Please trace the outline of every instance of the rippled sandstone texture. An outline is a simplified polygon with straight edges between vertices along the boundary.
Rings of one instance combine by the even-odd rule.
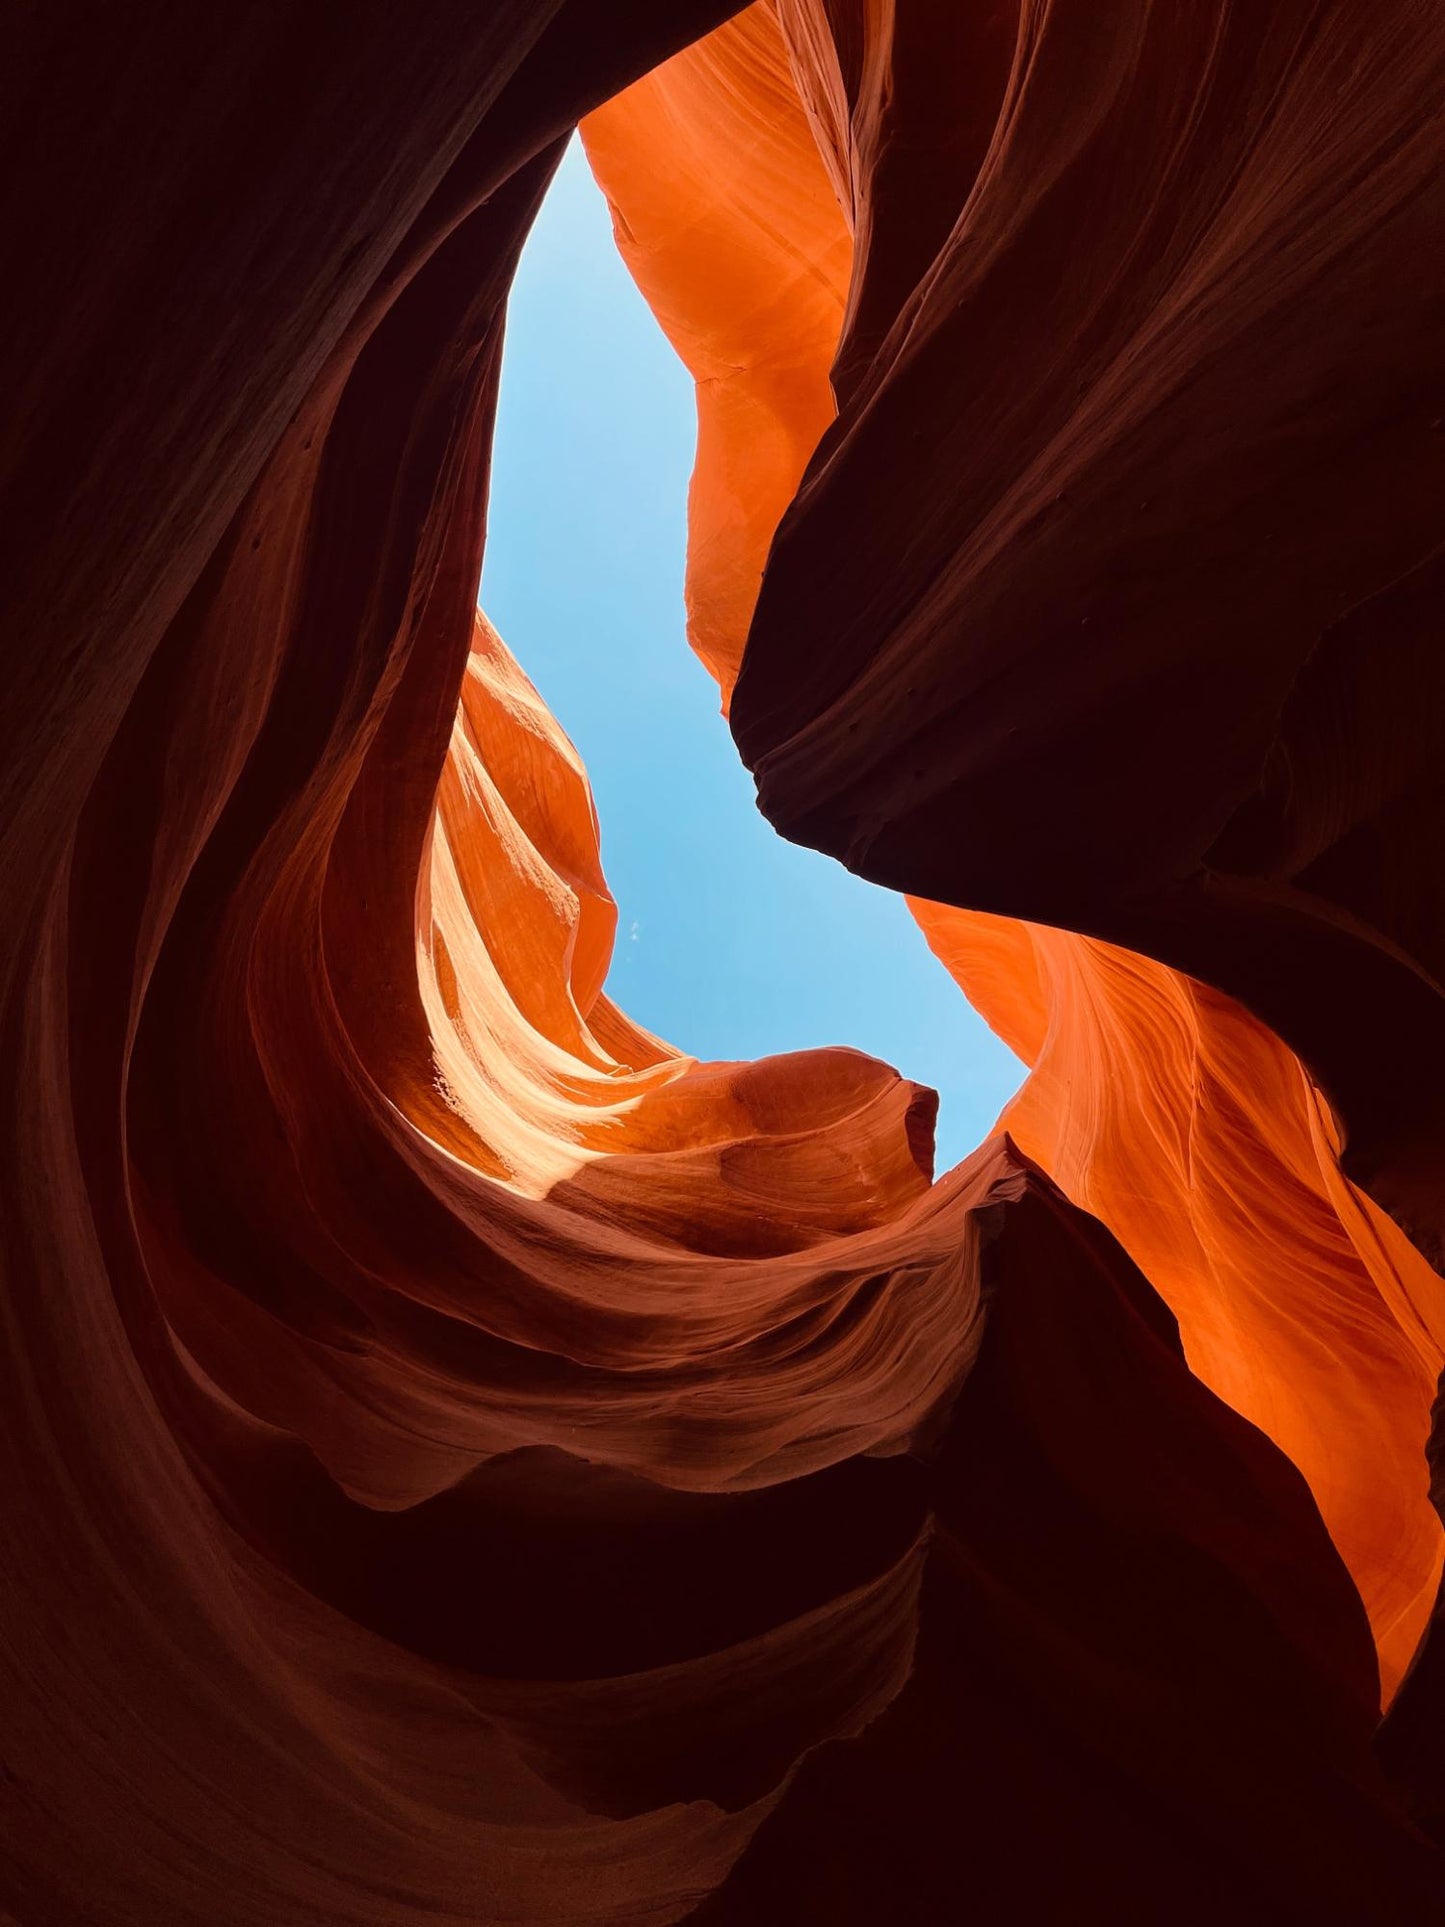
[[[634,272],[701,383],[689,616],[774,820],[902,889],[964,988],[1036,1068],[997,1139],[931,1185],[931,1096],[850,1050],[705,1066],[639,1031],[602,992],[614,926],[585,774],[503,643],[475,612],[500,317],[517,251],[568,128],[727,10],[568,5],[353,11],[333,27],[277,9],[31,19],[15,55],[9,258],[4,868],[3,1473],[14,1553],[0,1582],[2,1905],[31,1923],[880,1921],[1430,1919],[1439,1912],[1440,1752],[1439,1657],[1428,1647],[1375,1749],[1380,1699],[1414,1652],[1439,1560],[1424,1457],[1439,1342],[1432,879],[1425,870],[1437,744],[1428,560],[1445,438],[1432,438],[1440,25],[1425,8],[862,7],[751,9],[588,117],[587,140]]]

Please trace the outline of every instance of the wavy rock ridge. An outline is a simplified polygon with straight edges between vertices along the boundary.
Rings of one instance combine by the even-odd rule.
[[[1439,412],[1440,24],[1419,5],[902,9],[841,0],[613,10],[536,2],[493,11],[360,9],[336,26],[260,6],[222,24],[166,4],[92,32],[57,9],[22,35],[9,440],[4,870],[3,1457],[17,1551],[1,1590],[3,1901],[23,1923],[834,1921],[1431,1919],[1445,1896],[1439,1643],[1414,1665],[1441,1565],[1425,1455],[1441,1354],[1438,995],[1430,849],[1438,729],[1431,619]],[[603,993],[614,928],[586,774],[504,645],[476,611],[500,322],[517,253],[566,134],[579,117],[629,265],[700,385],[688,587],[690,629],[775,823],[901,890],[962,988],[1034,1068],[996,1140],[932,1183],[932,1095],[851,1050],[703,1065],[638,1030]]]

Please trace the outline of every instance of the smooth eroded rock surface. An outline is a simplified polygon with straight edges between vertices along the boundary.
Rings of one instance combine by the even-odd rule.
[[[492,8],[32,13],[12,37],[6,182],[4,815],[0,815],[0,1458],[10,1547],[0,1585],[0,1908],[27,1927],[899,1922],[1433,1920],[1443,1899],[1440,1649],[1427,1644],[1379,1737],[1379,1709],[1417,1653],[1440,1563],[1426,1454],[1439,1354],[1438,659],[1432,574],[1439,498],[1439,20],[1423,5],[881,7],[854,0],[604,8],[590,0],[512,0]],[[907,892],[943,964],[1034,1069],[996,1137],[934,1181],[931,1094],[848,1048],[709,1065],[639,1030],[604,993],[615,923],[586,772],[475,603],[502,317],[519,246],[578,117],[631,269],[700,385],[688,616],[775,823]]]

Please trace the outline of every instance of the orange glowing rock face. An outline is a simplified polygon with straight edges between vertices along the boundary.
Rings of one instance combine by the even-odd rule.
[[[1174,1310],[1191,1367],[1227,1402],[1270,1435],[1302,1470],[1366,1603],[1377,1638],[1384,1692],[1392,1694],[1417,1648],[1440,1579],[1441,1531],[1419,1463],[1441,1360],[1439,1278],[1392,1223],[1341,1175],[1329,1112],[1297,1059],[1236,1004],[1162,965],[1086,938],[919,902],[914,909],[938,956],[1034,1070],[1001,1122],[1076,1202],[1106,1223]],[[1341,1454],[1342,1427],[1361,1444]]]
[[[58,10],[13,51],[37,81],[18,261],[4,840],[0,1453],[14,1555],[0,1600],[0,1906],[21,1921],[184,1927],[396,1922],[876,1927],[883,1920],[1431,1920],[1440,1914],[1445,1660],[1427,1643],[1381,1733],[1378,1714],[1419,1646],[1441,1557],[1425,1456],[1440,1351],[1438,889],[1429,871],[1440,769],[1430,507],[1445,440],[1420,426],[1438,330],[1420,283],[1441,210],[1431,120],[1445,35],[1421,8],[894,7],[847,0],[604,9],[565,5],[216,25],[168,4],[127,56]],[[615,927],[586,772],[476,607],[500,321],[518,248],[577,116],[634,275],[700,384],[689,621],[774,820],[900,889],[960,986],[1034,1069],[997,1137],[932,1183],[932,1095],[852,1050],[705,1065],[637,1029],[604,993]]]
[[[787,44],[772,7],[754,6],[587,118],[583,131],[588,157],[613,209],[618,246],[665,332],[698,384],[698,450],[690,494],[687,594],[690,642],[727,697],[736,678],[769,544],[821,435],[835,414],[829,373],[843,321],[852,256],[851,236],[796,89]]]

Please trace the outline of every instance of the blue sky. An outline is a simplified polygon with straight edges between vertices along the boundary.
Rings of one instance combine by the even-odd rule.
[[[928,950],[902,899],[856,878],[830,859],[785,843],[763,819],[718,708],[717,689],[686,646],[683,596],[686,494],[696,428],[692,384],[629,278],[613,243],[607,207],[574,138],[528,242],[509,310],[481,600],[489,616],[580,750],[597,796],[605,871],[620,910],[619,939],[607,990],[634,1018],[676,1046],[702,1058],[748,1058],[817,1045],[848,1044],[883,1058],[940,1093],[939,1171],[977,1145],[1022,1077],[1022,1067],[976,1015]]]

